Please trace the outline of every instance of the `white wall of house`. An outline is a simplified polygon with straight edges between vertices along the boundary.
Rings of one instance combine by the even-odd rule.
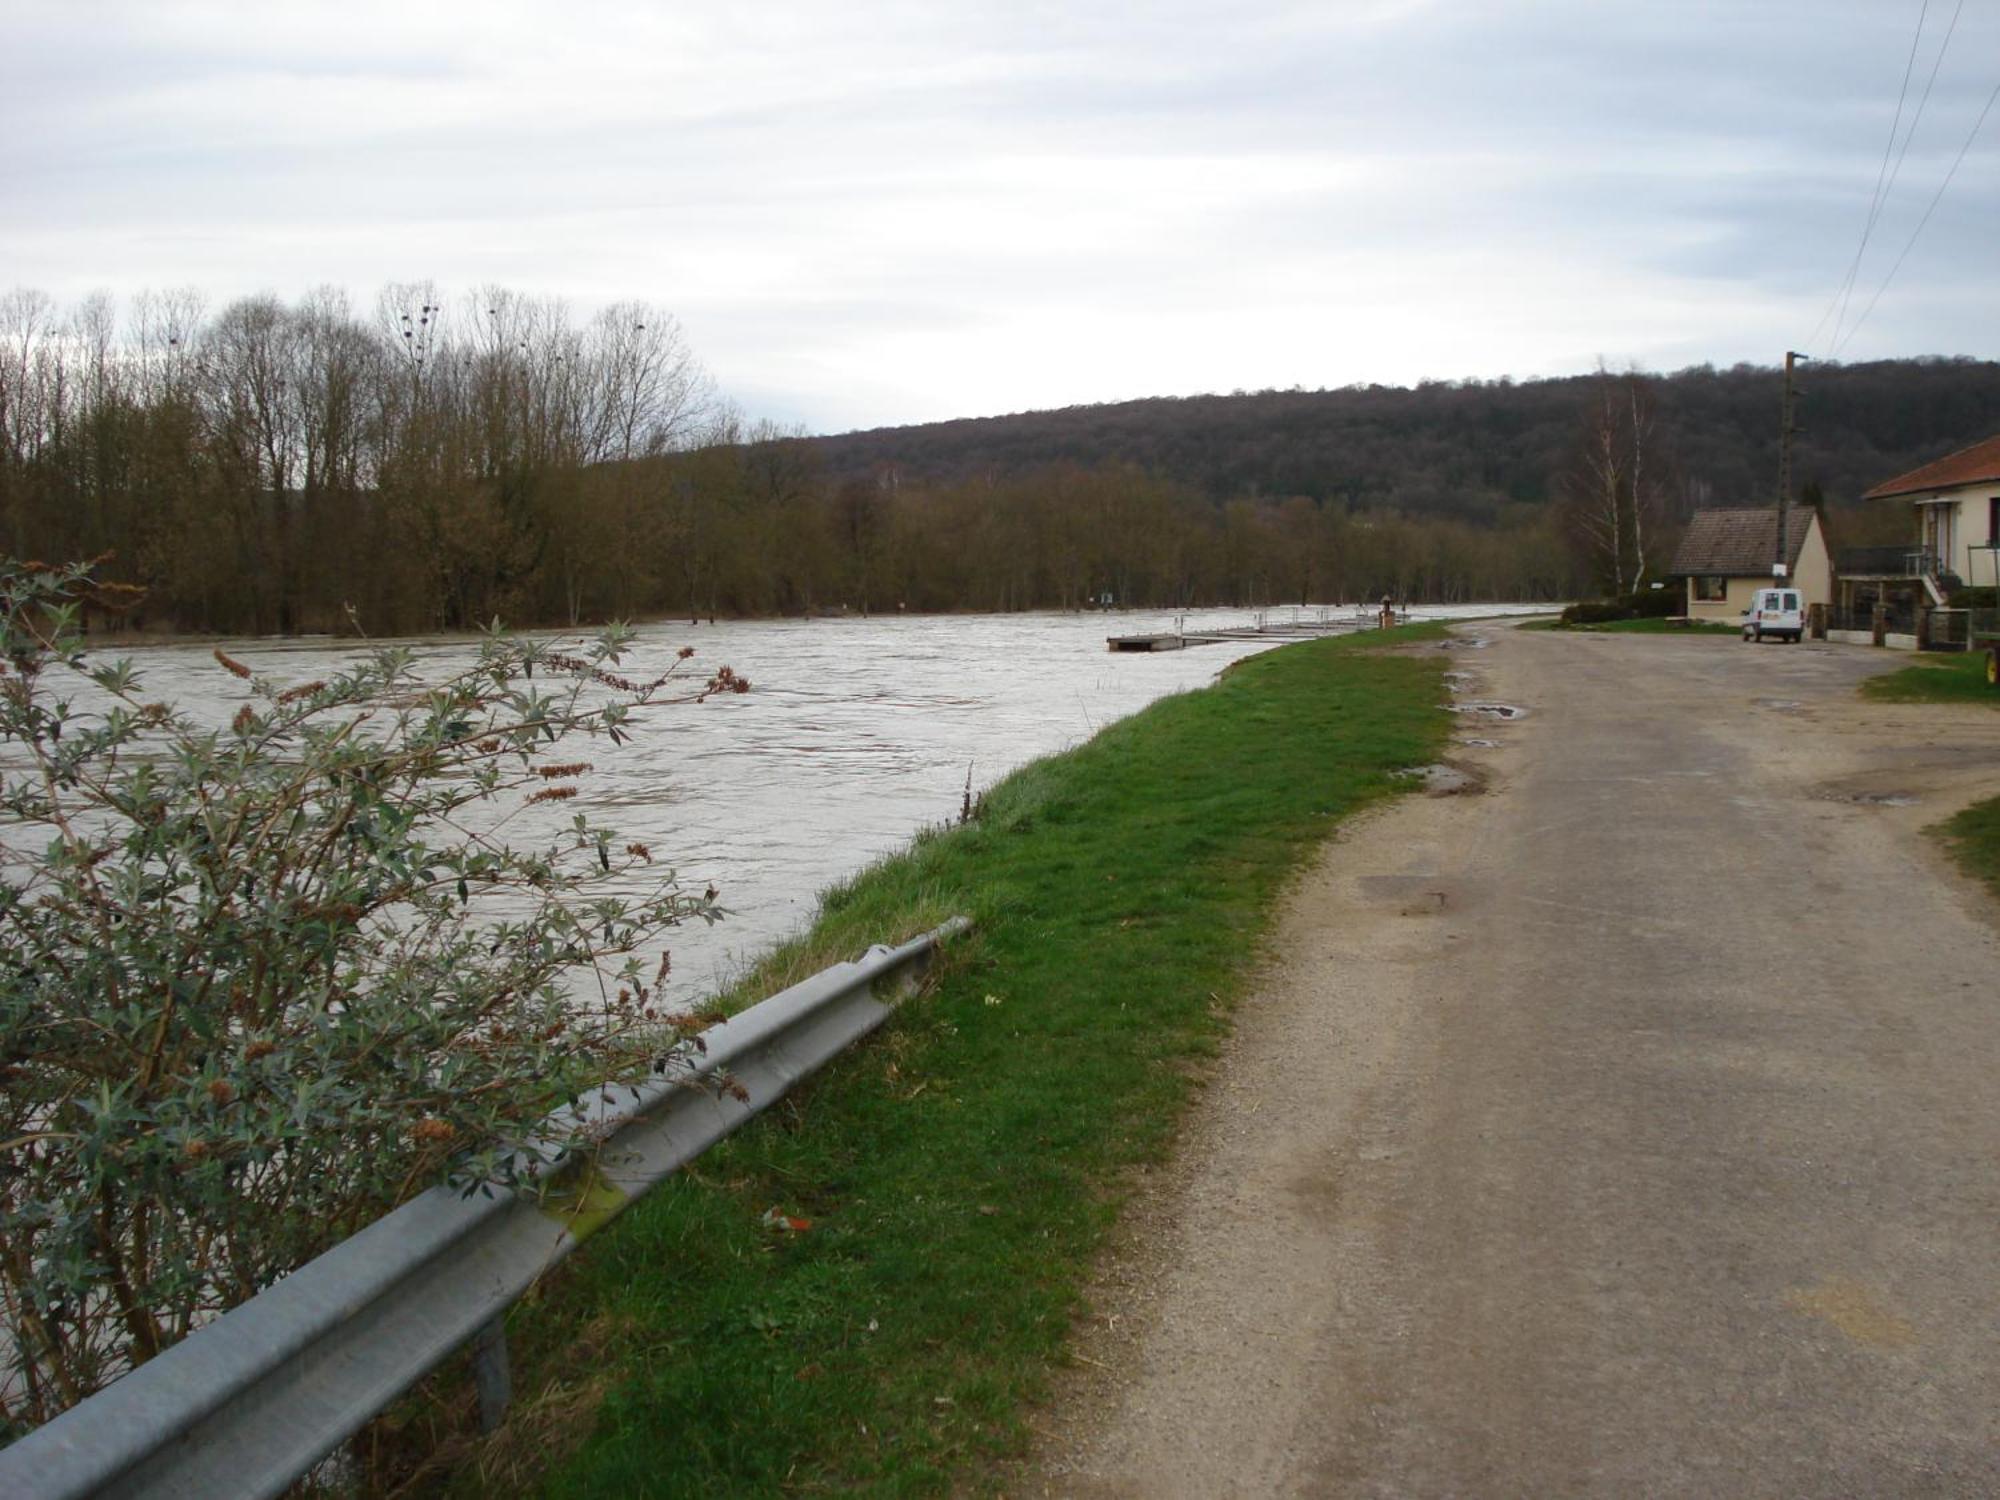
[[[1995,563],[1991,553],[1973,550],[1986,548],[1994,542],[1993,515],[2000,493],[2000,484],[1989,481],[1908,498],[1915,505],[1919,542],[1928,549],[1937,550],[1944,568],[1972,585],[1992,586]]]
[[[1833,595],[1833,569],[1821,522],[1816,514],[1800,554],[1795,580],[1807,604],[1831,604]]]

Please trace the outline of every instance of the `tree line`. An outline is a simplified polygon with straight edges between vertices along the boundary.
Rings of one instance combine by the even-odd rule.
[[[465,626],[517,605],[545,615],[579,586],[601,517],[594,478],[605,466],[675,449],[692,440],[709,406],[708,383],[672,317],[639,304],[619,304],[578,325],[561,304],[493,288],[449,307],[432,286],[389,286],[366,318],[338,291],[322,290],[289,304],[267,295],[235,301],[210,317],[194,293],[140,296],[124,316],[102,295],[63,311],[32,290],[0,299],[0,542],[11,555],[59,560],[115,553],[106,575],[147,588],[149,617],[182,628],[261,632],[325,631],[357,617],[372,631]]]
[[[1777,371],[1757,368],[1286,392],[1146,401],[816,438],[747,420],[720,397],[670,314],[633,302],[579,320],[560,302],[493,288],[450,299],[423,283],[390,285],[363,311],[337,291],[240,299],[211,312],[194,293],[143,294],[122,309],[100,295],[63,308],[33,290],[0,296],[0,551],[54,562],[111,555],[100,576],[144,590],[137,625],[222,633],[412,632],[637,618],[857,611],[1199,606],[1399,599],[1560,598],[1657,579],[1685,517],[1704,505],[1770,504],[1776,479]],[[1803,501],[1826,500],[1837,545],[1897,540],[1908,517],[1850,503],[1867,485],[2000,429],[2000,363],[1918,359],[1811,370],[1797,467]]]
[[[1233,605],[1367,598],[1563,597],[1576,581],[1557,526],[1538,507],[1513,505],[1468,518],[1349,505],[1342,498],[1257,492],[1218,497],[1158,467],[1091,453],[996,474],[913,476],[892,463],[841,472],[813,440],[745,419],[720,399],[674,318],[654,307],[623,302],[581,322],[560,302],[493,288],[453,299],[423,283],[388,286],[365,313],[331,288],[294,300],[247,297],[210,312],[193,292],[141,295],[123,309],[99,295],[65,308],[31,290],[0,297],[0,550],[54,562],[109,555],[101,575],[145,591],[134,623],[150,628],[239,633],[360,632],[382,634],[655,617],[858,611]]]

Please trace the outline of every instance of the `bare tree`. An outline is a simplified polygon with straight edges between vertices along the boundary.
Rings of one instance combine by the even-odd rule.
[[[1647,465],[1653,433],[1653,403],[1642,379],[1635,371],[1623,380],[1626,391],[1629,421],[1631,514],[1634,549],[1633,588],[1639,588],[1647,572],[1645,540],[1647,522],[1657,514],[1659,487]]]
[[[621,460],[665,452],[682,446],[697,430],[714,402],[711,384],[692,354],[677,320],[664,311],[639,302],[622,302],[606,308],[590,324],[586,348],[591,379],[588,451],[592,460]]]
[[[1601,369],[1568,469],[1562,476],[1560,488],[1565,518],[1573,539],[1593,573],[1616,595],[1626,593],[1626,516],[1629,488],[1629,450],[1615,385]]]
[[[1671,470],[1659,432],[1654,400],[1649,382],[1635,371],[1616,378],[1600,366],[1569,461],[1557,484],[1559,509],[1569,540],[1592,575],[1615,596],[1640,588],[1648,571],[1648,540],[1666,520],[1672,496]]]

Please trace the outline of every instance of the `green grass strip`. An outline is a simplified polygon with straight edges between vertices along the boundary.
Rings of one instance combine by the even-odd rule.
[[[1421,628],[1291,646],[1241,662],[1213,687],[1161,701],[1074,751],[1024,768],[991,790],[975,823],[930,835],[828,895],[819,929],[746,982],[752,990],[964,910],[979,926],[930,994],[907,1003],[886,1029],[792,1099],[740,1131],[606,1229],[511,1326],[522,1402],[506,1436],[459,1470],[457,1488],[566,1495],[931,1494],[988,1485],[992,1464],[1022,1450],[1022,1414],[1059,1358],[1092,1257],[1118,1209],[1124,1168],[1162,1156],[1189,1096],[1196,1061],[1213,1054],[1284,881],[1346,814],[1404,784],[1394,772],[1435,758],[1447,734],[1441,658],[1370,649],[1442,633]],[[590,1435],[563,1453],[565,1425]],[[770,1209],[809,1228],[772,1227]]]
[[[2000,896],[2000,797],[1973,804],[1937,827],[1963,869],[1969,874],[1985,882],[1996,896]]]
[[[1985,682],[1986,658],[1983,650],[1947,656],[1927,657],[1901,669],[1862,682],[1860,690],[1863,696],[1877,701],[1910,702],[1975,703],[2000,709],[2000,690]]]

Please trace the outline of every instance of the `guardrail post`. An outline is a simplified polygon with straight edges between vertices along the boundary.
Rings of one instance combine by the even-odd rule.
[[[470,1350],[472,1370],[478,1397],[481,1433],[491,1434],[502,1422],[511,1399],[511,1378],[503,1314],[485,1324],[471,1342]]]

